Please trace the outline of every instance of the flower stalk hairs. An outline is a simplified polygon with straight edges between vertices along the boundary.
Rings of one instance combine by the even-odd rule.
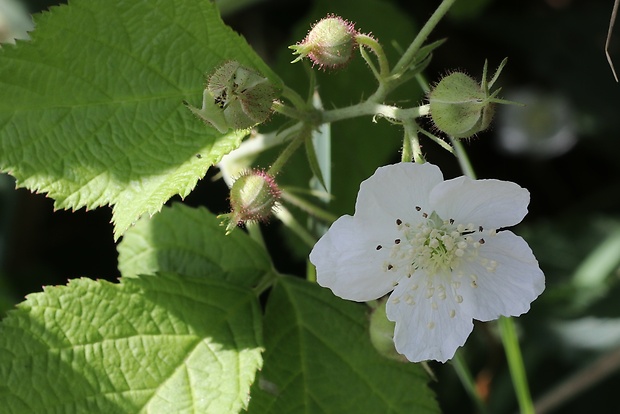
[[[473,320],[488,321],[504,316],[518,316],[528,311],[531,303],[541,294],[545,286],[544,276],[530,248],[522,238],[503,228],[518,224],[527,213],[530,192],[513,183],[497,180],[473,180],[464,176],[444,181],[440,168],[431,164],[400,163],[379,168],[375,174],[361,184],[354,216],[345,215],[339,218],[316,244],[310,255],[310,260],[317,268],[317,282],[345,300],[368,301],[380,298],[390,292],[386,307],[388,319],[395,322],[394,342],[397,351],[413,362],[428,360],[446,361],[454,356],[457,348],[463,345],[473,328]]]

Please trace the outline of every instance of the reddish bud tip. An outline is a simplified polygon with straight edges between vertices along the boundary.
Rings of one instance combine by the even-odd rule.
[[[292,62],[295,62],[307,56],[312,60],[313,64],[318,65],[322,68],[338,68],[347,64],[353,56],[354,52],[358,45],[354,38],[359,34],[352,23],[347,21],[336,15],[329,15],[316,23],[302,42],[289,48],[293,49],[295,54],[300,55]]]

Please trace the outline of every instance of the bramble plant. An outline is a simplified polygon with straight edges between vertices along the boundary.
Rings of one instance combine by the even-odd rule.
[[[521,411],[533,412],[512,316],[523,315],[545,288],[545,277],[527,242],[508,229],[524,220],[531,194],[515,182],[476,179],[462,143],[490,126],[496,104],[506,104],[493,89],[506,60],[489,80],[485,62],[480,81],[456,71],[430,87],[421,76],[443,40],[429,41],[430,34],[456,0],[444,0],[397,57],[383,49],[392,39],[379,39],[346,16],[331,14],[313,24],[305,38],[292,46],[295,64],[307,69],[306,84],[287,83],[223,22],[211,1],[155,0],[76,0],[36,16],[30,39],[0,50],[0,90],[4,99],[0,107],[0,168],[16,178],[17,186],[47,194],[59,209],[113,207],[114,237],[118,242],[120,280],[116,283],[81,278],[30,295],[4,318],[0,326],[0,401],[5,413],[82,412],[123,413],[146,412],[249,413],[324,412],[353,413],[436,413],[440,410],[430,383],[433,374],[426,361],[454,361],[468,390],[475,389],[460,351],[477,321],[498,321]],[[398,148],[382,139],[356,143],[377,157],[370,161],[360,155],[364,169],[347,174],[330,141],[340,139],[333,125],[358,117],[384,124],[402,137]],[[328,77],[345,71],[358,59],[374,79],[373,90],[355,103],[323,107],[315,68]],[[205,209],[165,203],[175,195],[186,197],[211,168],[217,168],[230,190],[230,212],[218,216]],[[274,268],[258,223],[281,221],[285,238],[308,258],[307,275],[283,275]],[[426,159],[421,140],[450,152],[462,166],[462,176],[445,180],[438,161]],[[427,104],[413,105],[393,98],[418,87],[427,91]],[[361,96],[341,90],[346,103]],[[386,161],[400,150],[400,163]],[[474,390],[473,398],[483,411],[485,406]],[[340,129],[340,133],[355,135],[355,130]]]

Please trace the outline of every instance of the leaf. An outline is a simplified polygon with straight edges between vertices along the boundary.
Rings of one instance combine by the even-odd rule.
[[[176,202],[170,207],[165,207],[162,212],[151,219],[144,217],[128,230],[118,246],[119,258],[119,270],[124,277],[133,277],[140,274],[153,274],[157,272],[173,272],[188,276],[218,278],[246,287],[253,286],[268,273],[273,271],[270,259],[263,247],[259,245],[242,231],[235,231],[225,236],[225,227],[220,226],[221,222],[205,208],[194,209]]]
[[[260,309],[255,296],[247,289],[204,278],[183,278],[170,274],[162,275],[123,279],[120,284],[84,279],[73,279],[67,286],[47,288],[44,293],[32,294],[0,323],[0,399],[3,413],[138,413],[235,413],[247,405],[249,388],[261,363],[261,336]]]
[[[282,278],[269,297],[265,317],[265,357],[264,367],[252,389],[249,413],[278,413],[438,413],[439,409],[432,393],[427,386],[427,377],[420,365],[400,363],[380,356],[371,345],[367,328],[368,317],[363,306],[337,298],[327,290],[299,279]]]
[[[214,5],[208,1],[158,0],[110,1],[72,0],[70,5],[57,7],[35,17],[36,27],[31,42],[20,42],[17,47],[7,47],[0,49],[0,96],[9,98],[0,100],[0,169],[16,176],[18,186],[45,193],[55,200],[55,208],[76,209],[112,205],[116,239],[142,215],[157,213],[165,201],[174,195],[187,196],[210,166],[239,145],[245,132],[234,132],[224,135],[198,121],[183,104],[184,100],[197,105],[202,101],[204,75],[226,60],[233,59],[266,75],[277,85],[281,83],[244,40],[222,22]]]

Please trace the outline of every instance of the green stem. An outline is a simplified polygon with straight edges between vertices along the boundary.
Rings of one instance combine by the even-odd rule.
[[[251,238],[264,248],[266,249],[266,244],[262,235],[262,233],[260,227],[258,223],[251,222],[247,222],[246,225],[246,230],[247,230],[250,237]]]
[[[476,389],[475,381],[467,365],[463,359],[461,351],[457,351],[451,362],[461,383],[470,397],[474,402],[480,414],[486,414],[487,410],[485,405]]]
[[[297,109],[302,110],[307,109],[308,107],[304,99],[295,91],[284,84],[282,96],[291,102]]]
[[[476,175],[474,171],[470,161],[466,153],[461,141],[458,139],[450,138],[451,142],[456,154],[455,154],[457,158],[461,168],[462,172],[467,176],[473,179],[476,179]]]
[[[273,111],[290,118],[303,121],[307,121],[310,115],[308,111],[301,111],[295,108],[292,108],[276,100],[272,105]]]
[[[418,33],[413,41],[397,63],[394,68],[392,74],[403,74],[409,66],[415,55],[426,40],[432,31],[454,3],[457,0],[443,0],[439,6]]]
[[[425,162],[425,159],[422,153],[421,147],[419,142],[419,138],[417,133],[419,128],[417,124],[413,120],[409,120],[404,122],[405,135],[405,141],[407,141],[411,154],[407,154],[407,159],[405,159],[405,153],[406,145],[404,142],[403,148],[402,162],[410,161],[414,160],[413,161],[421,164]]]
[[[417,107],[404,109],[392,106],[382,104],[370,101],[366,101],[361,103],[347,107],[330,110],[324,112],[321,119],[322,123],[329,123],[361,116],[370,115],[378,115],[389,119],[400,120],[413,119],[428,115],[429,111],[429,105],[424,105]]]
[[[405,126],[405,131],[403,139],[403,143],[401,157],[401,162],[411,162],[413,158],[412,145],[411,137],[409,135],[408,130]]]
[[[300,238],[308,247],[312,248],[316,243],[317,239],[300,224],[297,221],[289,211],[283,206],[279,206],[275,209],[274,213],[277,218]]]
[[[309,202],[302,198],[295,195],[288,191],[283,190],[281,195],[282,199],[294,205],[313,216],[321,219],[328,223],[334,222],[339,216],[333,214]]]
[[[511,376],[516,393],[520,409],[521,414],[534,414],[535,412],[528,385],[526,373],[513,319],[501,316],[498,322],[502,340],[508,362]]]
[[[371,36],[365,34],[361,34],[356,36],[355,41],[360,45],[369,47],[377,57],[379,64],[379,73],[382,79],[389,75],[389,64],[386,57],[385,53],[382,47],[378,41]]]
[[[271,166],[267,172],[273,176],[275,176],[288,161],[294,153],[301,145],[305,140],[306,136],[309,132],[308,126],[304,126],[304,127],[299,133],[280,154]]]

